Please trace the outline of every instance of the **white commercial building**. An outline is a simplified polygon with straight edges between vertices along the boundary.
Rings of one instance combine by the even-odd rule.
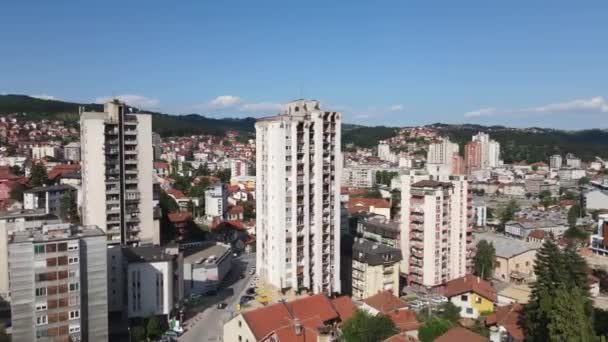
[[[220,182],[218,182],[210,186],[209,186],[205,192],[205,214],[209,217],[223,217],[227,209],[227,191],[225,185]]]
[[[569,152],[566,156],[566,166],[573,168],[580,169],[581,167],[581,159],[570,153]]]
[[[340,292],[340,188],[342,172],[341,139],[341,114],[336,112],[324,112],[319,107],[319,102],[299,100],[287,104],[284,112],[276,116],[258,120],[256,124],[256,166],[257,178],[256,191],[257,233],[257,273],[262,280],[277,288],[298,290],[306,289],[315,293],[325,293]]]
[[[147,114],[133,114],[128,112],[125,104],[115,100],[105,104],[103,112],[85,112],[81,114],[82,180],[83,204],[82,208],[83,224],[88,225],[96,225],[106,232],[109,243],[131,244],[142,242],[160,243],[158,224],[153,218],[153,164],[151,116]]]
[[[490,139],[490,135],[481,132],[476,135],[472,137],[472,141],[476,141],[480,142],[481,146],[481,168],[484,169],[500,166],[502,163],[500,159],[500,145],[497,141]]]
[[[402,175],[402,218],[401,243],[404,262],[402,272],[407,274],[409,284],[414,287],[423,288],[436,288],[453,279],[458,278],[470,273],[474,246],[472,242],[472,220],[471,197],[468,191],[468,183],[466,177],[462,176],[436,177],[412,173]]]
[[[250,174],[250,164],[251,163],[246,160],[237,158],[234,158],[229,161],[231,173],[231,177],[249,176]]]
[[[387,161],[391,159],[391,153],[389,144],[384,141],[380,141],[377,148],[378,150],[378,158],[381,160]]]
[[[61,150],[59,147],[50,145],[40,145],[38,146],[33,146],[31,150],[32,155],[32,159],[35,160],[41,159],[45,157],[59,158],[61,155]]]

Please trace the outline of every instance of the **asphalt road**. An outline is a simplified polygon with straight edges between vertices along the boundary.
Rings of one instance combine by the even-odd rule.
[[[255,254],[246,254],[236,258],[233,262],[233,269],[226,278],[216,296],[210,297],[205,297],[202,303],[198,306],[188,311],[186,315],[188,318],[184,325],[186,331],[177,339],[181,342],[195,342],[222,341],[223,329],[223,324],[237,314],[236,310],[236,306],[239,302],[240,297],[244,294],[254,275],[249,274],[249,269],[255,265]],[[217,304],[222,302],[228,305],[225,309],[217,309]],[[245,272],[246,276],[244,279],[240,279],[241,272]]]

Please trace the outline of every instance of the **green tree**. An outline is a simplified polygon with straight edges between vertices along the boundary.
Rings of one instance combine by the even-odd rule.
[[[48,184],[48,177],[46,169],[42,164],[38,163],[34,163],[31,168],[29,183],[32,187],[37,187],[42,186]]]
[[[455,323],[461,318],[460,314],[461,310],[462,309],[451,302],[447,302],[443,304],[442,304],[439,311],[439,318],[446,320],[450,322]]]
[[[576,225],[577,219],[581,217],[581,208],[579,204],[575,204],[573,205],[572,205],[568,212],[567,216],[567,220],[569,225],[571,228],[576,227]]]
[[[431,342],[433,341],[446,332],[452,327],[452,323],[446,320],[434,318],[421,326],[418,331],[418,337],[421,342]]]
[[[552,299],[552,305],[548,315],[549,317],[548,331],[549,341],[578,341],[582,342],[593,341],[595,338],[591,318],[588,314],[586,307],[586,303],[590,300],[584,296],[580,288],[569,288],[564,285],[560,285]]]
[[[248,221],[248,220],[255,219],[255,213],[253,204],[249,201],[240,201],[238,204],[242,206],[244,210],[243,215],[243,220]]]
[[[155,340],[159,338],[163,333],[163,329],[162,329],[160,320],[156,317],[152,317],[148,320],[147,327],[147,335],[149,339]]]
[[[486,280],[490,280],[494,272],[495,263],[496,257],[496,252],[494,247],[492,243],[488,243],[485,239],[478,242],[476,249],[476,253],[474,259],[474,274]]]
[[[144,327],[140,326],[136,326],[132,328],[131,329],[131,336],[132,340],[136,342],[145,341],[146,339],[146,331]]]
[[[580,178],[578,181],[578,185],[581,186],[589,184],[590,180],[590,178],[585,176],[585,177]]]
[[[210,172],[206,163],[204,164],[200,164],[198,168],[197,168],[195,172],[195,176],[206,176],[210,175]]]
[[[65,221],[73,223],[78,223],[80,220],[77,206],[77,202],[76,198],[75,191],[69,191],[61,198],[60,207],[60,217]]]
[[[174,212],[179,210],[179,207],[176,201],[165,192],[166,191],[161,190],[160,193],[159,201],[159,205],[162,211],[163,211],[163,215],[165,215],[170,212]]]
[[[19,183],[18,183],[13,186],[13,187],[10,192],[10,198],[14,200],[19,202],[23,202],[23,195],[25,191],[27,188],[23,185]]]
[[[515,214],[520,208],[516,200],[511,200],[500,210],[499,217],[500,221],[501,225],[500,224],[500,229],[504,231],[504,227],[506,223],[512,220],[513,220]]]
[[[555,203],[551,192],[548,190],[544,190],[540,192],[538,196],[541,204],[546,208],[554,204]]]
[[[209,186],[210,184],[209,179],[207,178],[201,178],[198,183],[191,187],[189,192],[189,196],[191,197],[198,198],[204,198],[205,192]]]
[[[537,252],[534,269],[537,279],[532,285],[532,290],[529,302],[524,308],[522,324],[527,340],[532,341],[548,341],[560,334],[567,336],[573,336],[572,326],[564,324],[564,320],[572,321],[578,329],[582,329],[580,336],[587,338],[589,334],[588,329],[593,326],[593,311],[587,286],[587,265],[584,259],[579,255],[574,247],[570,245],[563,253],[552,240],[547,240]],[[574,321],[562,311],[571,309],[577,312],[581,317]],[[589,341],[593,339],[574,339],[574,341]],[[572,308],[574,302],[581,307]],[[571,341],[568,339],[556,339],[560,340]],[[568,296],[572,298],[564,298]]]
[[[229,169],[224,169],[222,170],[221,170],[216,173],[216,177],[219,178],[222,183],[226,183],[230,182],[231,176],[231,170]]]
[[[388,317],[384,315],[380,315],[374,316],[365,311],[357,310],[357,312],[348,320],[344,323],[342,330],[342,339],[346,342],[372,342],[381,341],[397,333],[398,330],[393,321]]]
[[[175,182],[173,186],[174,188],[183,192],[187,194],[190,189],[191,185],[190,180],[186,177],[175,174],[171,177],[175,180]]]

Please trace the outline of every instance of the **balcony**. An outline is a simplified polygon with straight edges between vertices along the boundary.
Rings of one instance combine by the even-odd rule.
[[[133,139],[128,139],[130,140],[125,140],[124,143],[126,145],[137,145],[137,140]]]
[[[137,165],[138,161],[137,159],[125,159],[125,164],[128,165]]]
[[[418,258],[422,259],[424,256],[422,252],[412,249],[411,251],[411,255],[417,258]]]
[[[125,129],[124,132],[125,135],[137,135],[137,129]]]

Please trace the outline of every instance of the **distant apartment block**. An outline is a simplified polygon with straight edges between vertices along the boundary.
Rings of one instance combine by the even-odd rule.
[[[223,218],[227,210],[227,190],[226,185],[220,182],[216,182],[216,183],[209,186],[205,192],[205,213],[209,218],[218,217]]]
[[[474,254],[474,246],[472,242],[472,197],[468,190],[468,183],[465,176],[451,176],[443,181],[433,180],[431,175],[421,181],[410,175],[403,175],[402,180],[402,228],[401,232],[402,250],[405,267],[402,272],[406,273],[408,283],[414,287],[434,289],[443,285],[448,281],[465,275],[472,271],[472,258]]]
[[[43,209],[47,213],[59,216],[61,215],[61,207],[63,198],[69,194],[67,193],[72,193],[73,197],[74,205],[77,205],[77,189],[69,185],[55,185],[53,186],[36,187],[25,191],[23,195],[24,203],[23,202],[24,209],[30,210],[37,209]]]
[[[116,100],[105,103],[104,112],[85,112],[81,114],[82,176],[83,198],[82,216],[85,225],[96,225],[106,232],[108,243],[127,244],[136,244],[142,242],[159,243],[159,232],[153,218],[153,161],[151,119],[150,115],[130,113],[125,104]]]
[[[373,188],[376,184],[376,169],[364,166],[360,166],[352,165],[353,166],[344,167],[343,171],[342,184],[343,186],[361,188]]]
[[[446,138],[442,138],[440,142],[433,143],[429,145],[427,153],[427,164],[440,164],[445,165],[448,169],[452,168],[454,159],[454,155],[459,153],[459,148],[458,144],[452,142]]]
[[[554,169],[558,169],[562,167],[563,163],[563,160],[561,155],[555,154],[557,155],[554,155],[550,156],[550,168]]]
[[[488,134],[480,132],[472,137],[472,141],[465,146],[465,161],[467,169],[469,173],[476,170],[493,168],[501,165],[503,163],[500,159],[500,144],[496,141],[491,139]]]
[[[80,227],[67,224],[54,224],[16,233],[9,238],[8,249],[11,297],[12,337],[14,341],[108,341],[108,313],[106,247],[106,239],[103,231],[95,227]]]
[[[63,153],[65,161],[66,160],[74,162],[79,162],[81,158],[81,147],[79,142],[71,142],[64,146]]]
[[[590,247],[593,253],[604,256],[608,256],[608,214],[600,214],[598,218],[598,225],[596,234],[592,235],[590,238]]]
[[[322,111],[317,101],[298,100],[287,104],[284,112],[276,116],[258,120],[256,124],[256,162],[257,182],[256,186],[257,240],[257,272],[262,280],[279,289],[307,290],[317,293],[327,293],[340,292],[340,188],[342,172],[341,139],[341,113]]]

